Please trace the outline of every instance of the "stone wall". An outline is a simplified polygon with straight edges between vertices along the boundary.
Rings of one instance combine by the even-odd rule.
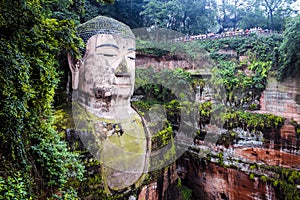
[[[137,54],[136,64],[136,68],[152,68],[156,71],[162,70],[165,69],[172,69],[181,68],[187,70],[203,70],[211,68],[211,59],[206,56],[206,54],[203,55],[198,58],[197,61],[190,59],[186,56],[181,56],[183,57],[177,56],[173,56],[165,55],[167,56],[158,57],[150,55],[141,54]]]
[[[288,119],[292,119],[300,123],[300,80],[295,79],[293,80],[288,80],[284,82],[278,82],[273,78],[269,78],[268,83],[265,90],[262,94],[260,100],[260,113],[270,113],[288,118]]]

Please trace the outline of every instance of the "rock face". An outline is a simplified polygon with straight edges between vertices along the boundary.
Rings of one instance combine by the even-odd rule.
[[[200,58],[195,61],[187,57],[173,57],[167,56],[157,57],[148,55],[140,54],[137,55],[136,66],[138,68],[147,68],[152,67],[155,71],[159,71],[165,69],[172,69],[181,68],[187,70],[205,69],[210,68],[211,64],[211,60],[206,55],[206,53],[203,53]]]
[[[291,147],[295,147],[299,146],[298,142],[297,141],[297,134],[294,126],[290,124],[284,124],[280,130],[280,132],[281,142],[282,146],[289,149]]]
[[[199,151],[183,155],[176,163],[177,172],[184,185],[193,190],[193,199],[198,200],[222,199],[239,200],[258,199],[267,200],[284,199],[289,192],[283,190],[284,186],[296,188],[296,193],[299,192],[299,177],[294,183],[287,179],[290,177],[282,177],[281,174],[290,172],[289,176],[300,168],[299,137],[296,132],[296,127],[291,123],[293,120],[300,123],[300,80],[291,80],[280,83],[269,77],[267,86],[260,99],[260,110],[255,112],[262,113],[269,113],[288,118],[280,130],[271,130],[261,133],[261,140],[258,140],[257,132],[251,132],[244,130],[247,134],[244,143],[227,147],[220,145],[215,145],[209,153],[211,157],[211,161],[205,161],[197,156],[201,154],[208,155],[206,150],[201,143],[191,146]],[[153,179],[148,185],[143,187],[139,196],[139,200],[146,199],[179,199],[169,194],[171,190],[174,194],[178,194],[178,190],[174,189],[176,183],[177,175],[173,169],[172,173],[164,171],[163,178],[157,180]],[[138,67],[153,67],[157,70],[166,69],[174,69],[180,67],[184,69],[194,69],[195,65],[191,64],[185,60],[170,60],[167,58],[144,57],[139,59]],[[280,186],[274,186],[282,181]],[[222,154],[222,161],[218,158]]]
[[[185,60],[179,59],[181,60],[171,60],[164,58],[158,58],[151,56],[139,55],[137,60],[136,61],[136,66],[142,68],[142,67],[146,68],[150,67],[156,70],[169,69],[183,68],[184,69],[192,69],[193,67],[193,65]]]
[[[161,176],[158,176],[158,178],[152,179],[152,181],[147,185],[142,188],[140,193],[138,197],[138,200],[150,200],[175,199],[179,199],[179,193],[177,188],[178,176],[175,163],[166,169],[161,171],[162,172]]]
[[[262,199],[276,199],[275,194],[272,188],[266,183],[261,181],[257,178],[250,179],[249,175],[236,169],[230,168],[225,168],[211,162],[208,164],[202,163],[197,159],[182,157],[178,162],[178,172],[180,177],[184,180],[183,183],[193,190],[193,199],[198,200],[202,199],[209,200],[214,200],[218,199],[223,200],[239,200]]]
[[[288,118],[288,119],[292,119],[299,123],[300,123],[300,80],[294,79],[296,80],[290,80],[283,82],[278,82],[273,78],[269,78],[268,83],[265,90],[262,94],[260,100],[260,113],[270,113]]]
[[[257,148],[237,148],[235,149],[234,150],[234,156],[249,161],[259,163],[276,166],[279,166],[287,168],[300,168],[300,156],[295,154],[288,153],[283,151],[273,149]]]

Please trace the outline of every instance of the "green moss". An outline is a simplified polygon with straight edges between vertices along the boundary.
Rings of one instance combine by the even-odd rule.
[[[257,167],[257,165],[255,164],[251,165],[250,166],[250,170],[255,170]]]
[[[191,200],[192,198],[192,189],[191,189],[186,186],[182,185],[180,188],[180,194],[183,200]]]
[[[226,128],[230,129],[234,128],[239,127],[250,130],[250,131],[255,130],[265,131],[266,130],[271,129],[275,130],[279,128],[283,125],[285,118],[271,114],[262,114],[252,113],[245,111],[240,110],[232,112],[224,113],[223,113],[221,118],[224,123]]]
[[[59,133],[62,138],[65,138],[66,130],[69,129],[75,129],[74,121],[73,120],[72,115],[71,104],[65,104],[55,108],[54,115],[54,119],[52,127]]]
[[[300,173],[298,170],[285,168],[278,166],[269,166],[261,165],[260,168],[264,170],[267,170],[273,173],[273,175],[269,177],[267,176],[261,176],[261,179],[265,182],[270,182],[273,186],[275,189],[276,197],[280,199],[300,199],[300,192],[297,188],[297,184],[298,186],[300,182]]]
[[[161,131],[152,136],[151,140],[152,146],[154,149],[157,148],[161,148],[170,143],[173,138],[173,134],[172,127],[170,123],[167,123]]]
[[[217,156],[218,160],[218,163],[220,166],[224,166],[224,160],[223,153],[221,152],[219,152]]]
[[[260,177],[260,180],[264,181],[262,182],[267,182],[267,177],[263,175]]]

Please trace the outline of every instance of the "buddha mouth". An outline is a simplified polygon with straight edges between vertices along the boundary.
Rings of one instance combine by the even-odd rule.
[[[112,95],[111,89],[109,88],[105,88],[98,87],[94,88],[94,90],[95,98],[99,99],[110,98]]]
[[[130,77],[130,74],[125,72],[119,72],[114,75],[117,77]]]
[[[116,75],[115,73],[115,78],[113,84],[115,85],[126,86],[130,86],[132,85],[131,81],[131,77],[130,74],[126,73],[117,73]]]

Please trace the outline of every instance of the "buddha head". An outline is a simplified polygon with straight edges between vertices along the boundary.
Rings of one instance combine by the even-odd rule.
[[[85,47],[82,59],[74,62],[69,58],[69,64],[72,74],[72,86],[73,90],[77,90],[78,103],[89,112],[99,117],[108,118],[115,118],[117,112],[120,119],[120,112],[121,114],[130,110],[130,98],[133,93],[135,76],[135,39],[133,34],[129,27],[122,23],[111,18],[99,16],[82,24],[77,28],[78,33],[85,43]]]

